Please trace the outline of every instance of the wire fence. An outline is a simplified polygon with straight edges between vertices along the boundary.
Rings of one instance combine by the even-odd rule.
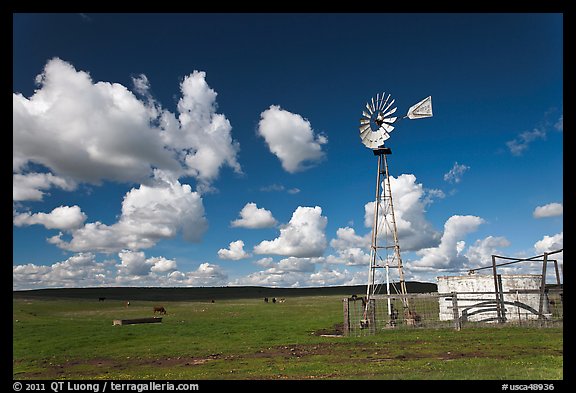
[[[458,330],[468,327],[495,327],[512,325],[530,327],[563,327],[563,290],[559,288],[552,288],[543,293],[536,290],[522,290],[503,292],[462,292],[395,295],[375,295],[367,302],[365,297],[352,297],[343,299],[344,317],[344,334],[355,336],[371,335],[390,329],[417,328],[452,328]]]

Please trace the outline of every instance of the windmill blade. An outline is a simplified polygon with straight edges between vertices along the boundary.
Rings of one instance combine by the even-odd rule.
[[[360,122],[362,125],[366,124],[370,124],[370,119],[368,118],[369,119],[363,118],[362,119],[361,117]]]
[[[375,149],[379,147],[378,143],[376,143],[372,141],[364,140],[363,142],[365,146],[371,149]]]
[[[383,108],[385,101],[385,94],[387,93],[383,92],[380,98],[379,107],[378,105],[378,110],[381,110]]]
[[[397,108],[398,107],[394,107],[393,109],[385,113],[384,113],[383,117],[386,118],[387,116],[392,114],[396,112]]]
[[[386,105],[390,97],[390,94],[388,94],[388,98],[387,96],[385,103],[384,101],[381,106],[381,110],[383,110],[383,109]]]
[[[379,106],[380,96],[379,98],[379,93],[377,93],[376,100],[376,110],[378,110]]]
[[[371,117],[371,115],[365,111],[363,111],[363,116],[367,118],[368,119],[372,118]]]
[[[365,143],[366,146],[372,149],[375,149],[381,146],[382,142],[378,140],[366,140]]]
[[[394,98],[386,107],[386,108],[383,109],[383,112],[387,111],[393,104],[394,104],[395,100]]]
[[[378,108],[380,110],[382,109],[384,102],[384,100],[385,92],[383,92],[380,98],[380,100]]]
[[[366,134],[363,139],[362,137],[362,143],[369,147],[371,146],[368,146],[372,143],[372,139],[370,139]]]
[[[382,136],[378,139],[382,140],[382,142],[390,138],[390,134],[382,127],[378,130],[381,135]]]
[[[372,138],[370,138],[370,135],[364,135],[364,137],[362,137],[362,143],[368,147],[371,148],[375,148],[371,146],[374,142]]]
[[[362,138],[362,142],[368,147],[372,149],[378,148],[383,145],[385,140],[391,137],[386,130],[382,127],[377,130],[373,132],[366,133]]]
[[[361,133],[367,130],[371,130],[370,128],[370,124],[368,124],[360,126],[360,133]]]
[[[374,103],[374,97],[372,97],[371,100],[371,107],[374,112],[376,109],[376,107]]]
[[[389,117],[391,118],[386,118],[382,120],[385,122],[391,124],[395,122],[398,118],[399,117]]]
[[[360,138],[363,139],[367,137],[368,135],[372,133],[372,131],[369,127],[368,129],[362,130],[360,133]]]
[[[391,132],[394,128],[394,126],[384,123],[382,123],[381,126],[381,128],[385,129],[387,132]]]
[[[375,112],[370,108],[369,102],[366,103],[366,108],[368,109],[370,116]]]
[[[362,139],[366,142],[374,142],[379,141],[377,140],[381,138],[381,133],[379,130],[375,130],[377,131],[365,133]]]

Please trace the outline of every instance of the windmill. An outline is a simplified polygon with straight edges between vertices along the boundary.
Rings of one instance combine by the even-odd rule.
[[[390,138],[390,133],[396,128],[393,124],[397,121],[395,101],[390,94],[383,93],[377,95],[367,102],[360,121],[360,137],[364,145],[372,150],[374,155],[378,157],[378,169],[376,183],[376,191],[370,253],[370,265],[365,306],[361,327],[368,327],[369,323],[368,313],[371,301],[378,292],[380,284],[376,283],[376,269],[386,268],[386,282],[387,294],[390,295],[389,267],[397,267],[399,279],[399,293],[401,297],[404,310],[404,317],[407,323],[414,324],[414,313],[408,301],[401,256],[389,177],[389,170],[386,156],[391,154],[391,148],[385,147],[384,142]],[[431,96],[428,97],[409,108],[408,113],[401,119],[418,119],[432,116],[432,105]],[[388,312],[391,322],[396,318],[388,296]],[[379,233],[384,240],[383,246],[378,244]],[[380,255],[384,252],[384,258]]]

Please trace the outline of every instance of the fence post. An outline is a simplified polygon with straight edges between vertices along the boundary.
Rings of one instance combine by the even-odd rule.
[[[498,284],[500,297],[500,301],[501,319],[502,323],[507,322],[508,318],[507,317],[507,310],[505,306],[505,302],[506,298],[503,288],[502,278],[501,273],[497,275],[498,280]]]
[[[544,252],[543,257],[542,274],[540,290],[539,308],[538,312],[539,314],[538,319],[542,321],[544,319],[543,310],[544,305],[544,301],[546,294],[546,273],[547,268],[548,254]]]
[[[343,334],[347,337],[350,333],[350,327],[349,306],[349,299],[344,297],[343,302],[343,311],[344,315]]]
[[[371,299],[369,300],[368,313],[367,318],[369,322],[368,323],[370,333],[373,334],[376,332],[376,299]]]
[[[560,285],[561,283],[560,274],[559,272],[557,260],[554,260],[554,264],[556,277],[557,284]]]
[[[461,321],[459,315],[458,305],[457,292],[453,292],[451,293],[452,297],[452,306],[453,314],[454,326],[455,330],[460,331],[461,329]]]
[[[496,266],[496,255],[492,255],[492,264],[493,276],[495,288],[495,293],[496,307],[497,319],[498,323],[503,323],[501,304],[502,298],[501,300],[501,295],[499,291],[498,278]]]

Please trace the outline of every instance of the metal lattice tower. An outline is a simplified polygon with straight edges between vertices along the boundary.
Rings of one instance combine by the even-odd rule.
[[[395,216],[387,159],[387,155],[391,154],[391,149],[384,146],[384,141],[390,138],[390,133],[394,128],[393,123],[399,118],[392,115],[396,112],[397,108],[393,106],[395,99],[390,100],[390,94],[381,93],[366,104],[366,108],[360,121],[360,136],[363,143],[373,151],[374,155],[378,157],[378,166],[370,256],[370,264],[366,298],[363,318],[361,322],[362,327],[369,327],[370,321],[368,316],[371,305],[371,300],[379,291],[382,284],[378,283],[376,279],[376,271],[382,268],[386,269],[386,286],[387,294],[390,295],[389,267],[398,268],[399,284],[399,290],[395,289],[401,296],[404,312],[404,318],[413,320],[414,314],[408,300]],[[416,119],[432,116],[432,109],[431,96],[430,96],[411,107],[403,118]],[[388,298],[388,314],[394,319],[392,307]],[[379,239],[383,239],[383,245],[379,245]]]
[[[405,309],[409,309],[409,304],[408,299],[403,295],[407,294],[399,243],[391,189],[387,159],[387,155],[391,154],[391,150],[388,148],[373,149],[374,155],[378,157],[378,168],[376,186],[376,191],[372,232],[372,238],[370,252],[370,263],[366,298],[369,302],[380,290],[381,284],[376,281],[376,273],[377,269],[386,269],[386,293],[390,295],[389,268],[398,268],[399,285],[399,294],[402,294],[403,305]],[[389,316],[392,312],[390,301],[388,298],[388,310]],[[383,239],[383,245],[379,244],[379,239]],[[367,306],[364,313],[366,313],[368,308]]]

